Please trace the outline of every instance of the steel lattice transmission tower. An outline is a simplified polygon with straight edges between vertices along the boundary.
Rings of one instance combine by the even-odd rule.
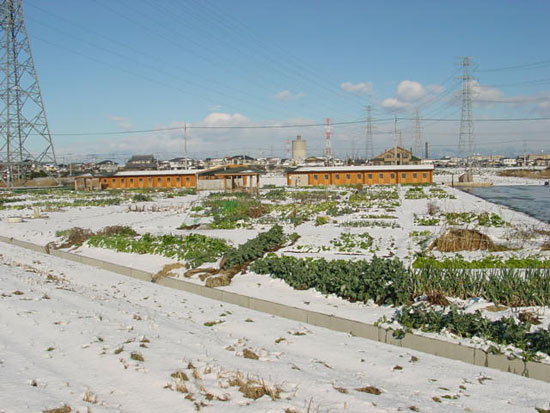
[[[473,154],[474,142],[474,122],[472,112],[472,90],[475,79],[471,74],[471,69],[474,63],[470,57],[462,57],[462,68],[463,72],[462,77],[462,110],[459,140],[459,155],[463,158],[467,158]]]
[[[421,125],[421,122],[420,113],[418,109],[416,111],[416,123],[415,130],[414,151],[414,155],[418,157],[423,157],[421,156],[423,144],[423,129]]]
[[[23,0],[0,0],[1,38],[0,67],[2,78],[0,84],[0,165],[1,171],[0,180],[11,186],[24,180],[29,163],[56,163],[55,153],[48,125],[40,88],[24,20],[23,7]]]
[[[367,116],[366,139],[366,160],[369,161],[374,158],[373,139],[372,113],[371,105],[367,105]]]

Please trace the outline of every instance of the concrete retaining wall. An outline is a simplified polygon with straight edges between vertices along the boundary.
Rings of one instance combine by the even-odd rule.
[[[214,288],[210,288],[183,280],[168,278],[163,278],[156,281],[159,285],[180,290],[265,313],[349,334],[356,336],[455,360],[512,373],[544,381],[550,382],[550,365],[529,361],[525,362],[518,359],[509,359],[505,355],[488,353],[483,350],[434,338],[407,333],[403,339],[397,339],[392,335],[393,331],[384,329],[370,324],[322,313],[307,310]],[[77,262],[145,281],[151,281],[153,274],[148,272],[68,252],[46,248],[35,244],[6,237],[0,236],[0,241],[42,253]]]

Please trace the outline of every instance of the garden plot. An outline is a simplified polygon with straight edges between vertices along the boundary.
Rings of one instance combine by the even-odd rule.
[[[533,412],[549,408],[549,384],[480,367],[402,349],[263,314],[119,276],[115,274],[6,245],[0,258],[0,347],[2,351],[0,359],[0,412],[34,412],[66,406],[75,411],[109,412],[196,411],[252,412],[407,411],[472,411]]]
[[[138,234],[97,238],[71,247],[74,252],[160,274],[168,265],[181,264],[181,268],[172,267],[163,274],[196,283],[207,283],[211,275],[217,277],[215,285],[243,294],[370,323],[380,322],[396,330],[397,335],[412,331],[494,350],[521,357],[548,361],[549,344],[543,330],[548,326],[548,282],[549,252],[545,250],[550,228],[534,219],[451,188],[432,186],[321,189],[271,188],[262,190],[259,197],[242,194],[209,194],[176,196],[172,193],[149,194],[151,201],[137,201],[132,192],[123,196],[125,201],[117,206],[70,208],[42,220],[28,220],[21,224],[0,223],[0,232],[44,245],[50,241],[62,246],[64,241],[55,233],[77,226],[100,232],[110,225],[128,226]],[[493,334],[505,324],[486,324],[510,317],[519,326],[512,341]],[[441,246],[463,244],[466,236],[479,238],[476,242],[489,247],[481,250],[449,251]],[[281,225],[285,237],[269,246],[260,240],[274,228],[276,223]],[[484,320],[456,317],[450,305],[455,304],[457,314],[473,314],[479,309]],[[404,319],[402,310],[411,311],[414,304],[419,320]],[[541,346],[529,347],[530,333],[541,332],[536,340]],[[423,319],[437,319],[437,331],[426,327]],[[456,324],[483,324],[478,330],[459,328]],[[199,271],[190,275],[187,271],[196,266],[208,267],[211,272]],[[234,267],[226,263],[228,256],[236,257]],[[198,228],[191,229],[190,220],[198,223]],[[419,308],[427,303],[433,307]]]

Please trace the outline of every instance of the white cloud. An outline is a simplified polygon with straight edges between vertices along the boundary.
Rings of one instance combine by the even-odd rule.
[[[286,101],[301,98],[305,96],[305,94],[301,92],[294,94],[288,90],[284,90],[284,91],[279,92],[273,96],[275,99],[281,101]]]
[[[395,97],[384,99],[381,106],[392,111],[412,111],[421,99],[423,103],[430,100],[430,96],[427,96],[427,90],[420,82],[405,80],[399,83],[396,89]],[[438,85],[430,85],[428,89],[433,100],[435,95],[442,92],[444,88]]]
[[[407,102],[411,102],[417,100],[421,98],[425,95],[426,91],[420,82],[405,80],[398,85],[396,93],[396,97],[401,101]]]
[[[410,103],[406,102],[403,102],[395,98],[386,98],[382,103],[382,107],[383,107],[390,110],[402,110],[410,107]]]
[[[244,125],[250,123],[249,119],[245,116],[239,113],[233,114],[224,113],[218,112],[208,114],[203,121],[199,122],[201,126],[235,126]]]
[[[362,82],[355,84],[348,82],[343,82],[340,86],[344,92],[353,94],[358,95],[362,95],[371,93],[373,89],[373,82]]]
[[[227,129],[223,126],[238,127],[243,126],[307,124],[318,123],[319,119],[293,118],[278,120],[263,120],[259,122],[253,121],[243,114],[237,113],[214,112],[206,115],[203,119],[193,122],[186,122],[188,129],[187,147],[189,156],[198,158],[209,157],[219,157],[227,155],[244,154],[257,157],[261,147],[264,156],[269,156],[272,149],[275,156],[284,156],[285,143],[286,139],[293,139],[298,135],[302,135],[308,141],[308,153],[320,155],[323,151],[313,146],[317,141],[319,148],[324,145],[323,135],[324,127],[312,128],[278,128],[252,129],[240,128]],[[100,153],[128,154],[125,159],[131,154],[153,154],[161,160],[183,155],[184,148],[183,131],[185,123],[183,121],[156,126],[156,131],[143,134],[129,134],[109,137],[74,149],[70,149],[73,153],[82,151],[92,153]],[[215,128],[195,128],[201,126],[209,126]]]
[[[112,115],[108,117],[110,118],[109,119],[116,122],[119,128],[126,130],[129,130],[133,128],[133,126],[130,119],[126,117],[117,116]]]

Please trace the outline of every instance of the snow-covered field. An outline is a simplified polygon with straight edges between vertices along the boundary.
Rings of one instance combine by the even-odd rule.
[[[174,412],[178,411],[323,412],[442,411],[530,412],[550,408],[550,384],[378,343],[286,320],[119,276],[115,274],[11,246],[2,245],[0,270],[0,412],[36,412],[66,405],[79,412]],[[244,353],[257,355],[258,359],[244,358]],[[255,396],[267,393],[255,400],[244,396]]]
[[[473,168],[474,181],[477,182],[491,183],[494,185],[542,185],[545,181],[542,179],[500,176],[497,174],[504,169],[502,168]],[[458,177],[467,171],[463,168],[436,168],[434,176],[434,182],[449,184],[454,181],[455,183],[458,182]],[[508,169],[522,169],[520,168],[505,168]],[[535,168],[539,170],[544,168]]]

